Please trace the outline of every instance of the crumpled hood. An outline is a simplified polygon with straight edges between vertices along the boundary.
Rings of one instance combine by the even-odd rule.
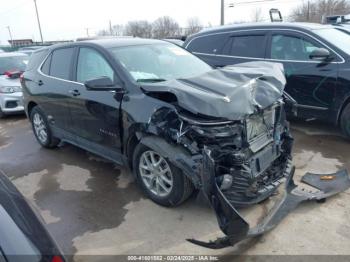
[[[200,114],[220,118],[224,118],[232,120],[238,120],[242,119],[246,116],[254,113],[258,109],[265,109],[281,98],[286,82],[283,65],[278,63],[264,62],[253,62],[243,63],[218,69],[212,70],[202,75],[190,78],[184,79],[171,80],[154,84],[145,84],[141,86],[145,93],[160,93],[167,92],[175,95],[179,106],[195,114]]]

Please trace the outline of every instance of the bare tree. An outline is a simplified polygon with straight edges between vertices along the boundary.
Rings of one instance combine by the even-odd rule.
[[[198,17],[192,17],[187,20],[187,23],[185,33],[186,35],[190,35],[198,32],[203,29],[203,26],[200,21]]]
[[[103,29],[98,31],[97,34],[99,36],[123,36],[124,34],[125,29],[124,25],[118,24],[117,25],[113,25],[112,28],[108,29]]]
[[[260,8],[255,8],[255,9],[252,13],[252,21],[255,22],[262,22],[264,19],[262,13],[262,9]]]
[[[98,36],[110,36],[111,35],[109,30],[103,29],[104,30],[99,30],[97,33]]]
[[[137,21],[129,21],[125,27],[125,34],[129,36],[140,37],[147,38],[151,38],[152,36],[152,24],[145,20],[139,20]]]
[[[115,24],[117,25],[113,25],[112,28],[112,32],[114,36],[123,36],[125,32],[125,26],[121,24]]]
[[[292,11],[291,18],[293,21],[302,22],[313,22],[320,23],[323,16],[332,15],[342,15],[350,13],[350,4],[348,0],[313,0],[304,2]]]
[[[152,25],[153,29],[153,37],[161,39],[162,38],[172,37],[176,36],[180,34],[180,28],[178,24],[173,18],[166,16],[162,17],[161,17],[154,21]]]

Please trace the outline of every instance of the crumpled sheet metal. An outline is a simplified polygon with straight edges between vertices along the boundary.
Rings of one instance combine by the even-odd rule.
[[[251,229],[247,222],[230,203],[222,192],[213,178],[210,174],[213,170],[213,160],[210,156],[210,152],[206,151],[204,155],[204,165],[202,179],[204,192],[208,198],[217,216],[219,227],[226,236],[217,239],[213,241],[206,242],[193,239],[188,239],[189,242],[204,247],[214,249],[218,249],[232,246],[246,239],[261,235],[277,226],[281,221],[301,203],[307,201],[320,201],[344,191],[350,187],[350,180],[347,170],[342,170],[332,174],[325,175],[308,173],[304,175],[301,181],[313,187],[319,189],[314,192],[304,190],[295,184],[293,178],[295,169],[290,160],[285,172],[286,181],[285,184],[285,194],[281,201],[277,202],[264,219],[256,226]],[[325,176],[333,178],[326,180],[322,180]]]
[[[282,97],[286,81],[282,64],[277,63],[259,62],[249,62],[212,70],[202,75],[185,79],[171,80],[164,82],[149,84],[143,84],[141,88],[146,92],[153,92],[160,93],[165,92],[175,94],[179,106],[195,114],[200,114],[208,116],[233,120],[241,120],[246,116],[254,113],[258,110],[267,108]]]

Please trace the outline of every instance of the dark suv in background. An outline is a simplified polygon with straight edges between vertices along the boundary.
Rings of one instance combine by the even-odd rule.
[[[187,38],[183,46],[209,64],[214,67],[220,67],[250,61],[269,61],[283,63],[287,82],[285,90],[297,103],[297,116],[301,118],[315,118],[340,126],[345,135],[350,136],[350,35],[342,32],[329,25],[324,25],[305,23],[258,23],[219,27],[202,31]]]

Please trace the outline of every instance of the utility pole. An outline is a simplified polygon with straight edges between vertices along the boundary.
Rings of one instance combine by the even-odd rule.
[[[41,27],[40,21],[39,17],[38,10],[36,2],[36,0],[34,0],[35,7],[37,19],[39,29],[41,40],[42,45],[43,43],[43,39]]]
[[[221,0],[221,19],[220,24],[223,25],[225,24],[225,8],[224,4],[225,6],[225,1],[223,0]]]
[[[9,33],[11,42],[11,47],[13,45],[13,41],[12,34],[10,28],[10,26],[5,27],[7,28]]]
[[[111,35],[112,37],[113,33],[113,32],[111,20],[109,20],[110,36]]]
[[[308,0],[307,5],[307,22],[311,21],[310,20],[310,1]]]
[[[87,37],[89,37],[89,28],[85,28],[86,30]]]

